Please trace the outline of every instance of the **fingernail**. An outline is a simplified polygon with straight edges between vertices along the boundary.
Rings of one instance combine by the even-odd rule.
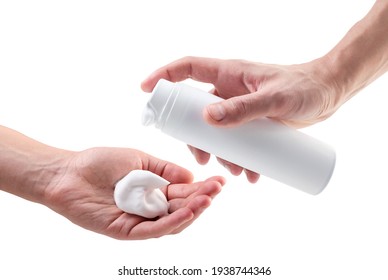
[[[220,121],[225,118],[226,114],[224,106],[223,106],[220,104],[212,104],[207,107],[208,112],[211,118],[216,121]]]

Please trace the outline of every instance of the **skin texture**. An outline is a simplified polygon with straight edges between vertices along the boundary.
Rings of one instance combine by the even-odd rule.
[[[160,237],[164,235],[179,233],[193,222],[210,205],[212,200],[220,191],[225,182],[223,177],[213,177],[201,182],[193,183],[193,176],[188,170],[169,162],[161,160],[137,150],[122,148],[93,148],[79,152],[63,150],[45,145],[6,127],[0,126],[0,189],[34,202],[43,204],[67,218],[74,223],[86,229],[118,239],[143,239]],[[151,220],[135,215],[125,213],[116,207],[113,197],[115,183],[131,171],[136,169],[148,170],[168,180],[171,184],[161,189],[170,203],[169,215]]]
[[[222,127],[235,126],[240,125],[254,119],[265,117],[271,118],[293,127],[298,128],[308,126],[324,120],[336,112],[345,102],[388,70],[388,1],[381,0],[376,2],[367,15],[353,26],[340,42],[329,52],[325,55],[312,61],[295,65],[277,65],[265,64],[241,60],[224,60],[212,58],[192,57],[184,57],[158,69],[143,81],[142,89],[147,92],[151,91],[159,79],[163,78],[175,82],[182,81],[189,78],[198,81],[213,84],[214,88],[212,93],[225,99],[225,101],[207,106],[203,112],[203,116],[209,124]],[[253,183],[259,179],[259,175],[222,159],[217,160],[234,175],[239,175],[244,171],[249,181]],[[211,156],[207,153],[189,146],[194,156],[200,164],[206,164]]]

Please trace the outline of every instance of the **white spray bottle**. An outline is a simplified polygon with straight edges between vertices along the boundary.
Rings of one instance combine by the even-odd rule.
[[[172,83],[162,79],[157,84],[153,90],[152,95],[143,113],[143,125],[149,125],[153,124],[163,132],[185,143],[252,171],[271,178],[310,194],[318,194],[327,186],[334,169],[336,156],[334,150],[329,146],[310,136],[272,120],[265,118],[254,120],[240,126],[229,128],[216,127],[208,124],[203,118],[202,112],[207,105],[224,100],[209,93],[182,83]]]

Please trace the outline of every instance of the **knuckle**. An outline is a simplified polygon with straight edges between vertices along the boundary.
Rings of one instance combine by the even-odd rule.
[[[250,110],[248,105],[243,100],[239,99],[234,99],[236,100],[231,100],[231,111],[236,118],[238,118],[241,116],[245,117],[246,116],[250,113]]]

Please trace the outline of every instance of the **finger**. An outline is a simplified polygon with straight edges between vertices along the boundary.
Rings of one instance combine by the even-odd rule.
[[[213,83],[217,80],[218,72],[222,60],[218,59],[211,58],[195,57],[184,57],[158,69],[142,82],[141,87],[145,92],[151,92],[154,87],[159,79],[166,79],[172,82],[176,82],[184,80],[190,78],[202,82],[209,83]]]
[[[175,202],[170,204],[170,212],[173,213],[178,210],[186,207],[190,209],[195,213],[201,208],[207,207],[210,205],[212,198],[207,195],[198,195],[191,199],[178,199],[174,201]]]
[[[233,175],[237,176],[239,175],[244,171],[249,182],[252,183],[256,183],[258,180],[260,176],[260,174],[254,172],[247,169],[245,169],[237,165],[222,159],[218,158],[217,159],[220,163],[222,165]]]
[[[206,195],[212,198],[216,196],[220,192],[225,181],[222,177],[218,177],[220,181],[214,179],[207,181],[199,183],[188,185],[170,185],[168,192],[168,199],[171,205],[175,207],[174,209],[170,207],[170,211],[173,211],[179,208],[186,206],[189,201],[195,197],[202,195]]]
[[[259,180],[260,174],[254,172],[246,169],[244,169],[244,171],[249,182],[251,183],[255,183]]]
[[[226,183],[226,179],[224,177],[220,176],[213,176],[205,180],[205,182],[214,182],[212,181],[218,182],[221,186],[221,187],[225,185]]]
[[[184,168],[173,163],[162,160],[149,155],[146,155],[143,159],[143,169],[148,170],[162,177],[167,180],[172,184],[183,183],[191,183],[193,180],[193,174],[188,170]]]
[[[182,199],[186,198],[190,196],[194,193],[197,192],[200,187],[200,184],[196,183],[194,184],[172,184],[168,186],[168,190],[166,190],[167,198],[168,201],[173,202],[170,200],[178,199]],[[170,211],[172,211],[171,209],[170,207]]]
[[[189,145],[188,146],[188,147],[191,152],[194,156],[196,160],[199,164],[203,165],[207,164],[210,158],[210,154],[201,150],[196,148]]]
[[[210,93],[216,96],[220,96],[216,88],[214,88],[210,90],[209,93]]]
[[[233,97],[223,101],[209,105],[204,109],[203,114],[207,122],[213,125],[226,126],[236,126],[251,121],[251,120],[268,116],[273,116],[273,112],[271,112],[271,107],[273,104],[268,96],[255,92],[249,94]]]
[[[205,181],[206,185],[198,189],[204,193],[204,194],[196,196],[194,199],[186,200],[188,199],[180,199],[174,200],[174,203],[170,204],[170,210],[177,209],[181,207],[185,207],[190,208],[194,215],[194,217],[189,221],[183,224],[172,232],[173,234],[178,233],[182,231],[194,222],[210,205],[213,198],[221,191],[221,187],[225,184],[225,178],[218,176],[209,178],[209,179]],[[199,194],[202,192],[197,192]]]
[[[165,216],[155,221],[145,221],[132,228],[128,236],[128,239],[144,239],[155,238],[163,236],[171,233],[178,228],[192,220],[195,214],[188,208],[182,208],[167,216]]]
[[[233,175],[237,176],[241,174],[243,170],[243,168],[237,165],[220,158],[217,158],[217,161],[223,166]]]
[[[194,217],[189,221],[183,224],[172,232],[174,234],[178,233],[182,231],[189,226],[211,205],[211,199],[207,196],[200,196],[193,200],[188,206],[193,212],[194,213]]]

